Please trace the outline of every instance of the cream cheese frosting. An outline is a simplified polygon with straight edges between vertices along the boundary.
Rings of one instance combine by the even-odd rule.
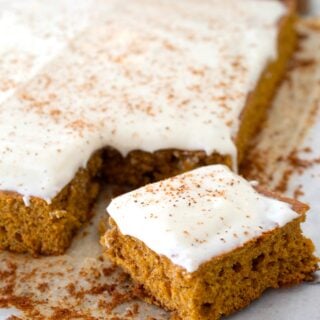
[[[68,42],[88,26],[89,21],[92,16],[87,12],[92,12],[91,8],[93,4],[91,0],[79,0],[76,7],[69,1],[62,0],[50,1],[30,0],[27,2],[23,0],[15,0],[13,1],[2,1],[0,4],[0,54],[1,58],[0,63],[0,103],[5,101],[10,95],[14,94],[15,89],[35,76],[40,72],[42,68],[61,52],[67,46]]]
[[[248,181],[234,173],[227,167],[223,165],[213,165],[200,168],[157,183],[151,184],[113,199],[107,209],[108,213],[114,219],[122,234],[134,237],[142,241],[152,250],[170,259],[173,263],[182,267],[189,272],[195,272],[201,264],[215,257],[233,250],[268,231],[281,227],[299,216],[287,203],[259,194]]]
[[[138,149],[150,152],[161,149],[203,150],[208,154],[215,152],[225,155],[231,155],[236,165],[236,149],[234,141],[239,125],[239,118],[249,93],[255,86],[267,63],[276,58],[278,23],[287,10],[281,2],[274,0],[213,0],[209,1],[179,0],[174,2],[167,0],[137,0],[83,1],[67,0],[55,6],[49,18],[41,1],[34,1],[32,19],[13,17],[15,10],[10,8],[0,18],[0,26],[7,26],[16,31],[6,35],[0,32],[0,48],[9,54],[12,46],[18,50],[14,60],[23,66],[17,72],[7,59],[1,59],[0,64],[1,81],[11,82],[10,77],[18,77],[13,86],[0,92],[0,190],[16,191],[22,195],[28,204],[28,196],[35,196],[50,202],[64,186],[70,182],[79,168],[84,166],[95,151],[106,146],[112,146],[124,155],[133,150]],[[81,22],[77,30],[72,30],[65,35],[65,25],[62,21]],[[78,3],[82,3],[77,17]]]

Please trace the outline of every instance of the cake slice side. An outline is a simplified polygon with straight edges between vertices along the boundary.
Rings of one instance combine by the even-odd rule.
[[[203,319],[218,319],[244,307],[257,298],[267,289],[295,284],[312,279],[312,274],[317,268],[318,259],[314,255],[314,247],[311,241],[303,236],[300,225],[305,220],[308,206],[297,201],[286,198],[253,185],[224,165],[213,165],[200,168],[135,190],[113,199],[107,209],[110,215],[110,227],[102,238],[105,256],[128,272],[134,280],[142,286],[154,302],[169,310],[177,312],[182,319],[194,320]]]
[[[238,153],[238,165],[240,166],[245,159],[246,151],[250,147],[250,143],[263,124],[278,88],[287,72],[288,62],[293,54],[298,45],[297,34],[295,27],[297,18],[296,13],[295,1],[289,0],[284,2],[288,8],[288,15],[282,18],[279,22],[279,30],[277,42],[277,59],[269,63],[265,70],[261,75],[260,79],[257,84],[255,90],[248,94],[246,105],[243,110],[240,117],[240,127],[236,138],[236,142]]]
[[[246,306],[259,297],[266,289],[297,284],[303,281],[311,280],[313,272],[317,270],[317,259],[313,254],[314,248],[313,243],[302,235],[300,224],[305,218],[306,206],[296,202],[296,208],[299,208],[300,217],[289,223],[285,226],[266,233],[260,237],[229,253],[216,257],[205,263],[195,272],[189,273],[181,267],[174,264],[165,256],[157,254],[138,239],[123,235],[119,230],[115,222],[110,218],[111,227],[104,236],[102,240],[106,257],[129,273],[133,280],[140,284],[147,293],[147,301],[157,304],[166,309],[177,313],[182,319],[191,320],[220,319],[221,316],[228,315]]]

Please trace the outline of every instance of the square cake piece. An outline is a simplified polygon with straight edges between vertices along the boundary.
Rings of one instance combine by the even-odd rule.
[[[0,22],[13,31],[9,38],[0,34],[0,49],[5,58],[0,60],[0,120],[0,249],[37,254],[60,254],[67,248],[75,231],[90,218],[90,210],[98,192],[97,175],[103,174],[108,182],[137,186],[178,174],[202,165],[223,163],[235,169],[244,156],[247,144],[261,122],[285,70],[286,64],[295,46],[294,15],[294,1],[262,0],[206,0],[164,1],[129,0],[90,1],[78,12],[65,9],[65,1],[53,1],[49,8],[38,1],[28,5],[35,10],[10,5],[0,18]],[[48,19],[48,13],[56,18]]]
[[[313,255],[314,247],[311,241],[303,236],[300,227],[308,207],[296,201],[277,196],[269,192],[255,189],[251,184],[222,165],[213,165],[194,170],[157,183],[151,184],[113,199],[107,209],[110,215],[110,228],[102,238],[106,256],[130,274],[134,281],[141,285],[149,296],[148,300],[177,313],[183,320],[213,320],[232,313],[246,306],[261,295],[266,289],[296,284],[312,278],[312,274],[317,268],[317,258]]]

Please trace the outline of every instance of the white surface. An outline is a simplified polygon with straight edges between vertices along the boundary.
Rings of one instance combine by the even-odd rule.
[[[112,0],[106,1],[93,1],[88,14],[90,20],[78,36],[76,31],[61,52],[65,41],[59,39],[64,30],[64,24],[54,23],[55,19],[63,21],[59,10],[54,10],[48,20],[57,28],[51,38],[38,33],[33,21],[38,21],[38,15],[45,20],[38,24],[45,27],[46,16],[42,17],[42,10],[36,10],[32,21],[20,21],[4,11],[0,24],[13,30],[1,43],[7,52],[18,46],[18,61],[36,55],[35,66],[22,71],[20,78],[27,74],[26,80],[37,70],[36,74],[30,82],[16,87],[16,92],[0,103],[0,190],[16,191],[24,196],[25,203],[29,205],[28,196],[35,196],[49,201],[70,182],[79,168],[85,166],[94,151],[106,146],[112,146],[124,154],[137,149],[152,151],[171,148],[186,150],[203,150],[208,154],[215,152],[232,156],[235,164],[236,150],[233,139],[238,130],[239,118],[245,104],[248,94],[252,90],[268,62],[276,58],[278,22],[286,12],[286,7],[278,1],[262,0],[195,1],[179,0],[173,4],[171,0],[137,1]],[[9,68],[13,72],[7,61],[0,60],[0,68]],[[68,0],[69,10],[79,2]],[[30,43],[32,50],[19,50]],[[0,77],[6,79],[8,72],[1,72]],[[34,63],[28,59],[26,64]]]
[[[312,0],[310,1],[311,5],[310,8],[312,13],[315,14],[319,14],[320,12],[320,0]]]
[[[303,284],[302,286],[286,289],[279,289],[266,292],[262,297],[247,308],[240,312],[226,319],[231,320],[275,320],[273,319],[282,320],[320,320],[320,312],[319,310],[320,300],[319,296],[320,292],[319,284],[315,285],[311,284]]]
[[[281,227],[299,216],[288,204],[259,194],[248,181],[233,173],[228,167],[221,165],[213,165],[200,168],[157,183],[151,184],[115,198],[108,207],[107,211],[117,224],[122,234],[132,236],[142,241],[151,249],[157,253],[165,256],[175,264],[181,266],[189,272],[195,272],[201,264],[215,257],[231,251],[260,236],[265,232]]]
[[[13,316],[18,316],[22,314],[17,310],[13,308],[9,308],[7,309],[0,309],[0,319],[2,320],[6,320],[8,317]]]

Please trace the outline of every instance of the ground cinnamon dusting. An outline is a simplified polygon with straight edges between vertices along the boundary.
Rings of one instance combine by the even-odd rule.
[[[302,185],[298,185],[298,186],[294,191],[294,195],[293,193],[294,199],[299,200],[300,197],[304,195],[304,193],[302,189]]]
[[[296,150],[290,153],[290,155],[285,159],[281,159],[282,161],[286,161],[288,167],[284,173],[282,178],[276,187],[276,191],[283,192],[287,191],[288,184],[293,174],[297,174],[302,175],[305,170],[315,165],[320,164],[320,158],[308,159],[303,159],[299,155],[302,151],[308,153],[312,151],[309,147],[308,149],[304,149],[300,151]],[[301,185],[296,188],[294,192],[294,196],[296,199],[304,194],[302,190],[302,186]]]
[[[32,268],[30,274],[23,272],[14,263],[7,263],[2,256],[0,263],[1,265],[7,265],[7,268],[3,268],[1,272],[0,305],[1,308],[12,307],[16,307],[24,314],[24,318],[11,317],[12,320],[19,319],[49,319],[53,320],[68,319],[82,319],[87,320],[110,319],[136,319],[139,315],[140,306],[136,301],[144,296],[143,290],[138,286],[132,284],[129,278],[124,272],[113,266],[102,266],[107,262],[101,263],[99,260],[101,269],[100,273],[101,277],[97,277],[95,272],[91,271],[96,269],[91,267],[69,272],[40,272],[40,268],[38,269]],[[27,293],[20,292],[20,286],[24,287],[20,278],[28,276]],[[57,275],[61,277],[60,282],[68,281],[64,287],[55,285]],[[33,264],[32,258],[24,258],[24,263],[28,263],[28,259]],[[86,309],[92,302],[94,311]],[[67,261],[61,261],[60,266],[65,266]],[[55,291],[57,288],[59,290],[60,300]],[[69,270],[74,270],[74,268],[69,268]]]
[[[291,71],[296,68],[302,68],[311,67],[317,62],[313,59],[305,59],[299,58],[301,59],[292,59],[288,67],[289,71]]]
[[[74,245],[65,255],[56,257],[40,257],[36,259],[25,255],[17,255],[6,252],[0,253],[0,308],[15,307],[22,312],[22,316],[9,318],[13,320],[26,320],[30,319],[39,320],[69,320],[73,319],[90,320],[116,320],[146,319],[150,315],[156,315],[156,320],[163,320],[168,319],[168,315],[165,311],[157,309],[142,302],[145,296],[142,288],[133,284],[128,275],[101,256],[101,250],[96,232],[101,217],[105,215],[105,209],[107,202],[104,195],[99,203],[99,208],[95,209],[96,215],[90,225],[89,223],[84,231],[78,234],[74,241]]]

